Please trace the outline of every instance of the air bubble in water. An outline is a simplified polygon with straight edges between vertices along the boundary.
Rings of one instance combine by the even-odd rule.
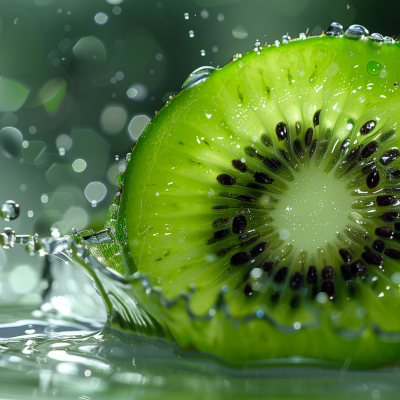
[[[355,39],[360,39],[365,36],[369,34],[368,30],[364,27],[360,25],[352,25],[346,30],[345,34],[347,37]]]
[[[255,47],[257,50],[260,46],[261,48],[261,44],[258,38],[257,40],[256,38]]]
[[[7,200],[1,207],[1,216],[4,220],[8,222],[9,221],[14,220],[18,217],[20,213],[20,209],[19,204],[12,200]]]
[[[187,20],[189,19],[189,13],[184,13],[184,17],[186,21]]]
[[[205,50],[203,48],[200,53],[201,53],[201,56],[205,56],[206,54]]]
[[[193,30],[189,30],[189,37],[192,38],[194,37],[194,31]]]
[[[275,43],[276,47],[279,47],[280,43],[279,40],[275,40]]]
[[[304,40],[307,38],[305,34],[306,33],[300,33],[299,35],[299,39]]]
[[[338,36],[343,35],[343,26],[340,24],[336,22],[333,22],[328,28],[326,32],[325,31],[325,35],[330,36]]]
[[[290,39],[291,39],[290,36],[286,35],[285,34],[282,38],[282,43],[284,44],[288,44]]]
[[[115,161],[119,161],[119,155],[115,155]]]
[[[350,5],[347,5],[346,8],[349,9],[350,9]]]

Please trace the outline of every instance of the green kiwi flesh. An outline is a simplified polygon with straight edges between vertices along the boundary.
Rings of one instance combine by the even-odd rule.
[[[343,363],[348,360],[353,367],[370,368],[399,361],[400,355],[400,162],[396,129],[400,118],[400,96],[398,92],[400,43],[389,44],[343,37],[319,36],[273,46],[259,47],[243,55],[238,55],[227,65],[214,71],[202,82],[186,89],[167,103],[149,124],[134,148],[125,173],[119,214],[116,226],[118,239],[131,259],[128,270],[146,274],[152,287],[170,304],[166,307],[141,294],[136,299],[152,317],[166,327],[180,346],[214,354],[231,361],[303,357]]]

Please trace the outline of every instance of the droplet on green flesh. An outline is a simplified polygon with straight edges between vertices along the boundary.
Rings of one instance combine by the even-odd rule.
[[[283,358],[297,356],[343,363],[347,358],[353,367],[373,367],[392,363],[400,360],[400,197],[398,193],[400,180],[400,162],[396,129],[400,119],[398,83],[399,44],[381,44],[378,52],[375,41],[324,36],[294,41],[286,45],[258,48],[213,71],[200,83],[184,90],[167,104],[150,123],[135,147],[126,171],[117,228],[119,238],[131,254],[136,268],[145,274],[166,300],[173,300],[195,288],[189,300],[189,310],[179,301],[163,309],[153,307],[150,300],[140,300],[156,320],[162,320],[180,345],[215,354],[231,361]]]

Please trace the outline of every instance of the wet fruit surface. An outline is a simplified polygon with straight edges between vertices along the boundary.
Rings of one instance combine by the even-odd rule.
[[[165,106],[152,121],[134,149],[125,176],[117,230],[120,241],[131,255],[136,268],[147,275],[151,283],[169,302],[191,291],[188,304],[191,314],[202,321],[194,324],[171,307],[171,318],[180,320],[180,326],[169,325],[179,343],[239,360],[296,356],[341,360],[351,357],[355,364],[374,365],[397,361],[400,357],[400,321],[397,317],[400,304],[400,247],[398,182],[400,178],[399,145],[396,132],[400,105],[397,88],[399,44],[381,44],[379,54],[374,40],[361,40],[369,33],[356,26],[343,37],[333,35],[293,41],[278,47],[259,47],[243,56],[238,55],[224,68],[208,71],[196,85],[189,86]],[[371,73],[374,59],[383,66],[379,74]],[[234,342],[240,345],[235,356],[230,350]]]

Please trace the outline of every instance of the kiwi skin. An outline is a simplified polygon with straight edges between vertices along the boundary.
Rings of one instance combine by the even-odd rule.
[[[323,36],[292,41],[285,45],[264,47],[236,57],[226,66],[213,72],[205,82],[184,90],[167,104],[150,123],[136,145],[124,176],[124,183],[116,228],[119,242],[132,259],[128,270],[145,274],[156,297],[133,285],[133,297],[149,316],[182,347],[212,353],[232,362],[297,357],[325,360],[340,364],[350,360],[352,368],[374,368],[400,360],[399,278],[399,245],[396,231],[398,218],[396,189],[399,176],[397,128],[400,104],[397,83],[400,78],[397,66],[400,51],[398,43],[377,45],[375,41]],[[345,218],[329,209],[328,220],[338,218],[344,225],[327,232],[328,244],[317,242],[314,252],[308,236],[296,236],[299,246],[286,239],[281,225],[277,226],[282,205],[297,183],[306,189],[314,173],[317,177],[311,188],[335,185],[341,189],[339,202]],[[370,74],[369,62],[378,60],[384,67],[379,75]]]

